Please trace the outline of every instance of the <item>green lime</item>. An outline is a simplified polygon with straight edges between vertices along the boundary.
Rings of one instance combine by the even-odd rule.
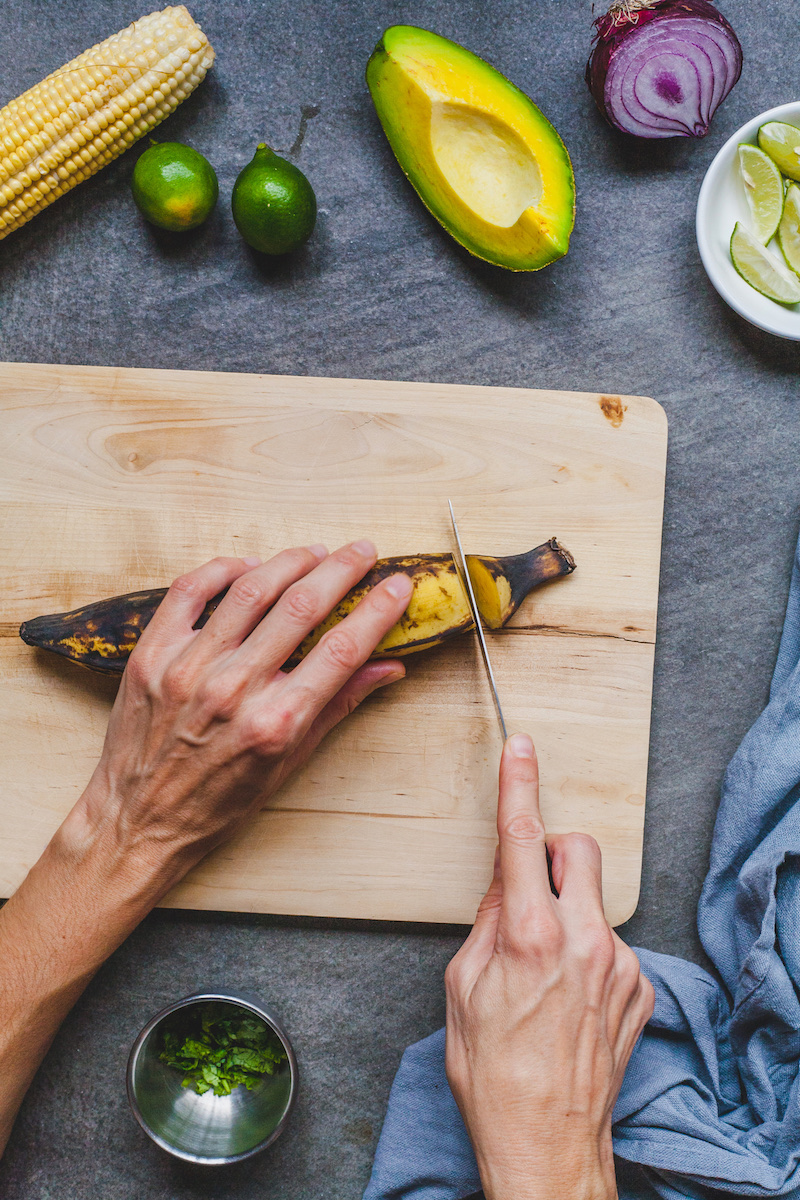
[[[795,304],[800,302],[800,278],[788,268],[783,260],[774,255],[741,223],[737,223],[731,237],[730,252],[735,269],[744,280],[766,297],[783,304]]]
[[[741,144],[738,150],[740,173],[751,215],[753,230],[762,243],[767,244],[775,234],[783,212],[784,198],[783,178],[774,161],[762,150],[750,144]]]
[[[758,130],[758,144],[773,160],[784,174],[795,180],[800,180],[800,129],[792,125],[781,122],[768,122]]]
[[[132,187],[134,200],[144,217],[153,224],[168,230],[182,231],[194,228],[206,219],[215,205],[218,195],[218,180],[213,168],[206,158],[191,147],[175,142],[153,143],[140,157],[134,169]]]
[[[783,214],[778,229],[778,242],[788,266],[796,273],[800,273],[800,188],[795,183],[791,183],[787,191]]]
[[[271,255],[280,255],[296,249],[309,238],[315,226],[317,206],[315,194],[306,176],[295,166],[276,154],[263,143],[258,146],[252,161],[239,173],[232,192],[232,210],[235,223],[246,242],[255,249]]]

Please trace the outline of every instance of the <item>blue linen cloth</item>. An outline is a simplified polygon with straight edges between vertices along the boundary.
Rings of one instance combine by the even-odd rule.
[[[620,1171],[621,1200],[708,1200],[735,1196],[800,1198],[800,807],[800,610],[800,545],[795,558],[788,608],[768,705],[743,741],[725,773],[711,851],[710,867],[698,909],[699,936],[720,978],[686,961],[638,949],[637,954],[656,991],[655,1013],[634,1050],[614,1113],[614,1153],[633,1165]],[[406,1050],[395,1080],[365,1200],[461,1200],[480,1189],[480,1179],[467,1135],[444,1072],[443,1029]]]

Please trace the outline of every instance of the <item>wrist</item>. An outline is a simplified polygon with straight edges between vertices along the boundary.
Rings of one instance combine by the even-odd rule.
[[[543,1174],[537,1170],[534,1174],[516,1170],[485,1179],[482,1171],[481,1178],[485,1200],[618,1200],[618,1193],[613,1172],[611,1178],[600,1172],[579,1176],[572,1169],[567,1173]]]
[[[178,878],[171,855],[167,852],[155,853],[151,847],[127,844],[114,815],[114,807],[90,785],[57,830],[28,878],[40,875],[50,888],[71,899],[79,894],[91,902],[82,908],[86,919],[92,914],[107,927],[115,940],[121,941],[156,904]]]
[[[593,1140],[570,1139],[561,1136],[557,1146],[537,1137],[536,1145],[514,1148],[504,1143],[501,1153],[477,1153],[479,1171],[486,1200],[617,1200],[618,1196],[610,1135],[599,1147]]]
[[[46,1023],[46,1016],[53,1011],[68,1008],[109,955],[115,951],[157,901],[162,890],[155,871],[146,871],[110,852],[102,838],[93,837],[83,823],[80,811],[74,810],[52,838],[15,893],[0,912],[0,956],[9,978],[0,980],[0,1004],[8,999],[9,980],[16,979],[13,1005],[22,1024]]]
[[[147,832],[134,834],[126,818],[124,805],[118,802],[111,787],[95,776],[55,834],[48,848],[73,873],[77,871],[94,880],[111,903],[137,912],[139,921],[194,864],[190,847],[165,837],[147,836]]]

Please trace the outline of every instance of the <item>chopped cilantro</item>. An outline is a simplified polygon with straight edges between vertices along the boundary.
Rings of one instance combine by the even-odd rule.
[[[279,1039],[260,1017],[239,1015],[232,1005],[218,1002],[209,1003],[178,1012],[173,1025],[165,1028],[160,1060],[185,1074],[182,1085],[202,1094],[212,1089],[216,1096],[229,1095],[239,1084],[252,1090],[264,1075],[271,1075],[286,1059],[286,1053]]]

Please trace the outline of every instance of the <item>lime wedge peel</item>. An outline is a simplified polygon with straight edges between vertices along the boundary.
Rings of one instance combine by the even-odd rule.
[[[788,266],[795,272],[800,272],[800,188],[797,184],[791,183],[787,191],[783,214],[778,229],[778,243]]]
[[[780,222],[784,205],[784,188],[782,175],[772,158],[761,149],[749,144],[741,144],[738,150],[739,171],[750,212],[753,232],[765,246],[775,234]]]
[[[781,122],[768,122],[758,130],[758,145],[772,159],[783,174],[794,180],[800,181],[800,128]]]
[[[800,303],[800,278],[788,267],[784,261],[771,253],[741,222],[737,222],[731,237],[730,248],[731,258],[735,269],[742,278],[764,296],[779,303],[790,305]]]

